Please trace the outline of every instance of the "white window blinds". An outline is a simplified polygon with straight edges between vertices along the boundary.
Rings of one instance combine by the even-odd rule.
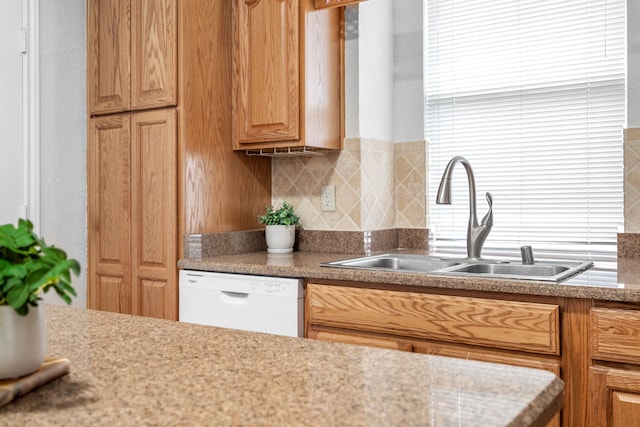
[[[625,123],[626,35],[626,0],[426,0],[425,46],[426,136],[429,146],[430,224],[436,231],[438,249],[464,251],[469,210],[467,177],[461,165],[456,166],[453,181],[453,205],[435,205],[435,197],[441,176],[447,162],[456,155],[464,156],[472,165],[476,178],[478,215],[481,220],[487,209],[484,195],[487,191],[493,194],[494,226],[485,244],[483,254],[518,255],[520,245],[532,245],[537,258],[571,252],[570,256],[598,260],[612,259],[616,252],[616,235],[623,223],[623,177],[622,132]]]

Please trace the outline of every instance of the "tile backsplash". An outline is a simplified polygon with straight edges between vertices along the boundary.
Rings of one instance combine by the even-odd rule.
[[[345,139],[343,150],[318,156],[274,158],[272,164],[272,186],[273,202],[278,205],[284,200],[293,204],[304,228],[310,230],[330,230],[355,231],[397,228],[427,228],[427,166],[425,141],[395,143],[363,138]],[[334,184],[336,191],[336,212],[321,212],[320,186]]]
[[[640,128],[632,128],[624,130],[624,228],[625,233],[640,233]]]

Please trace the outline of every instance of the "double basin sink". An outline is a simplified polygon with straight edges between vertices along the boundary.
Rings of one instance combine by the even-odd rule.
[[[321,266],[354,269],[416,273],[420,273],[456,276],[496,278],[558,282],[584,271],[592,266],[592,262],[578,262],[574,261],[556,262],[537,262],[533,264],[526,264],[515,262],[505,261],[457,259],[413,254],[388,254],[375,255],[330,262],[321,264]]]

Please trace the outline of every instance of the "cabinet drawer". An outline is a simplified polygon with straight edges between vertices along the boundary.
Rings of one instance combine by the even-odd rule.
[[[361,334],[340,332],[333,332],[310,330],[307,337],[310,338],[322,341],[346,343],[346,344],[359,345],[380,348],[407,351],[412,351],[414,346],[409,342],[385,337],[371,336],[366,336]]]
[[[526,351],[546,354],[559,355],[559,306],[551,304],[528,303],[478,298],[452,296],[308,284],[307,293],[307,314],[308,324],[409,337]]]
[[[623,362],[640,363],[640,310],[609,309],[607,308],[592,308],[590,315],[590,335],[591,351],[592,357],[606,360]]]

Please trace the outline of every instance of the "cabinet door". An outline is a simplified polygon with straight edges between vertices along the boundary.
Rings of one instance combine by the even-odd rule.
[[[102,117],[90,120],[89,125],[88,152],[88,271],[88,308],[123,313],[131,313],[131,267],[131,257],[130,244],[131,240],[130,149],[130,122],[128,114]]]
[[[87,11],[88,107],[90,114],[101,114],[177,105],[177,0],[89,0]]]
[[[592,419],[588,422],[590,426],[606,427],[637,427],[640,422],[640,371],[596,366],[590,368],[590,382],[589,386],[591,394],[590,402]]]
[[[88,88],[88,109],[91,114],[99,114],[129,110],[130,100],[130,0],[87,0],[87,66]]]
[[[234,22],[233,75],[238,77],[234,80],[233,110],[234,130],[234,149],[241,149],[248,144],[256,142],[299,140],[300,136],[300,79],[299,0],[234,0]]]
[[[177,320],[177,146],[176,111],[172,109],[136,113],[132,115],[132,227],[132,248],[133,270],[132,308],[133,314]]]
[[[132,5],[131,54],[131,109],[135,110],[177,105],[177,0],[133,0]]]

